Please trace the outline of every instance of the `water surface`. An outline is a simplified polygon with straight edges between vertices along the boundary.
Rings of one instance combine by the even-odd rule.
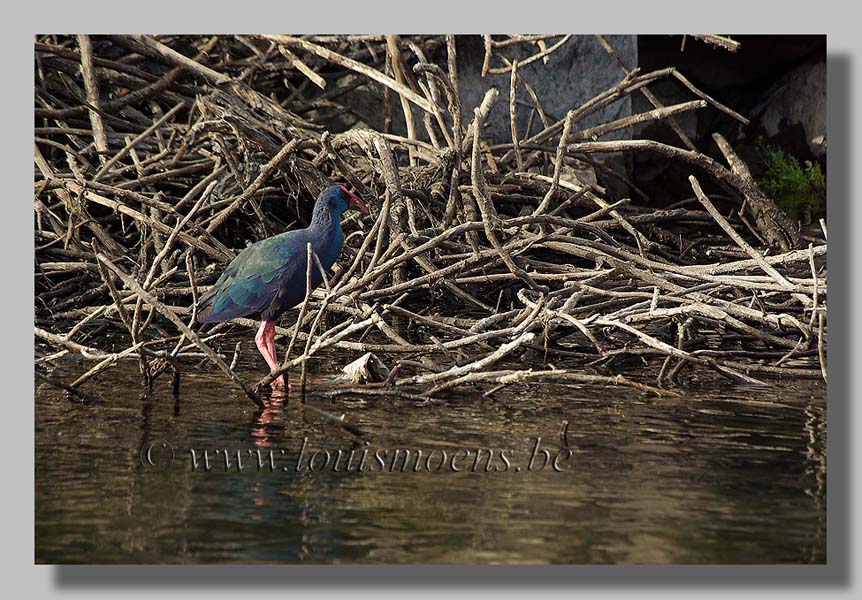
[[[657,398],[620,387],[535,385],[506,388],[488,397],[468,392],[433,402],[377,397],[311,395],[307,404],[347,418],[368,434],[369,446],[296,400],[272,403],[262,415],[217,373],[206,368],[185,371],[179,396],[173,396],[166,382],[159,382],[151,396],[142,396],[135,361],[117,365],[88,388],[100,394],[105,402],[81,404],[36,381],[35,521],[36,561],[40,563],[197,563],[201,562],[428,563],[823,563],[826,557],[826,386],[817,382],[778,383],[764,389],[709,383],[676,398]],[[326,454],[359,457],[363,449],[370,451],[363,470],[332,467],[309,473],[307,459],[317,452],[315,467],[321,467]],[[375,450],[422,450],[418,472],[413,457],[403,473],[400,461],[379,470]],[[539,468],[543,452],[528,469],[537,438],[561,469]],[[489,472],[484,461],[471,470],[478,448],[497,452]],[[333,390],[338,384],[317,378],[313,391]],[[230,469],[226,469],[219,450],[228,450]],[[201,458],[206,449],[211,469],[205,472]],[[569,422],[565,441],[560,434],[563,421]],[[304,443],[302,471],[295,470]],[[500,458],[499,450],[507,450],[508,468]],[[236,468],[236,451],[240,451],[243,469]],[[193,470],[192,448],[199,462]]]

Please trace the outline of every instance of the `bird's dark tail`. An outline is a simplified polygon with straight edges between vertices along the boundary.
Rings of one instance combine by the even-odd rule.
[[[198,323],[204,324],[217,322],[221,320],[213,312],[213,301],[217,291],[213,289],[200,297],[197,306],[197,314],[196,319]]]
[[[246,316],[254,312],[247,307],[236,303],[228,296],[219,293],[220,291],[215,288],[200,297],[198,304],[197,322],[202,324],[226,321],[234,318]]]

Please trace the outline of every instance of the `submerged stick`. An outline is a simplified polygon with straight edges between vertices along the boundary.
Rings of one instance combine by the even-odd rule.
[[[200,339],[198,335],[187,326],[171,311],[167,307],[145,290],[131,277],[125,273],[103,254],[98,253],[96,257],[121,279],[126,286],[141,298],[147,302],[158,312],[175,326],[194,344],[235,383],[258,408],[264,408],[263,402],[254,390],[247,385],[211,348]]]

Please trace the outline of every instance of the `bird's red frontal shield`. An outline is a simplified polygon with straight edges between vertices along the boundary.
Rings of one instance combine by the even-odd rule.
[[[365,204],[358,196],[351,192],[345,187],[341,185],[341,189],[350,197],[348,208],[352,210],[356,210],[364,214],[368,214],[369,210]]]

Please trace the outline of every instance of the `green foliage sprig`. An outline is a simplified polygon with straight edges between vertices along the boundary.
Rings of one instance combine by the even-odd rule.
[[[756,150],[766,169],[757,181],[761,189],[776,202],[778,206],[793,218],[799,219],[808,224],[822,208],[826,190],[826,180],[819,163],[807,161],[802,165],[796,157],[787,154],[777,146],[768,145],[759,140]]]

